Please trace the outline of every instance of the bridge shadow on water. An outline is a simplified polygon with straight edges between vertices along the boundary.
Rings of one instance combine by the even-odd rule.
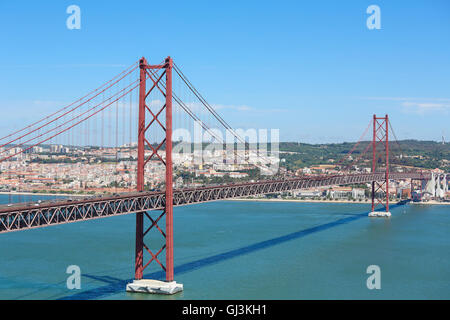
[[[349,223],[367,216],[368,212],[357,214],[348,214],[348,217],[313,227],[301,230],[277,237],[259,242],[246,246],[208,257],[185,263],[175,267],[174,270],[175,275],[186,273],[230,259],[247,254],[293,240],[298,239],[311,234]],[[120,279],[108,276],[103,276],[84,274],[83,277],[105,282],[106,285],[71,295],[63,297],[57,300],[82,300],[97,299],[119,293],[125,291],[126,284],[132,282],[134,279]],[[162,270],[144,275],[144,278],[151,279],[164,279],[165,274]],[[391,205],[391,208],[406,204],[405,202]],[[375,211],[382,211],[381,208]]]

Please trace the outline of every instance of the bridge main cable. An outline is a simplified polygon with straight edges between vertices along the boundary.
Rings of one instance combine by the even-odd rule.
[[[195,114],[176,94],[177,93],[173,92],[173,98],[182,109],[195,121],[200,124],[201,127],[213,137],[219,141],[219,143],[225,144],[225,141],[219,136],[206,124],[197,116]],[[230,130],[237,139],[238,139],[247,145],[249,144],[241,138],[233,131]],[[158,82],[152,78],[156,74],[150,70],[149,74],[153,82]],[[248,163],[248,160],[243,157],[237,153],[237,157],[242,159]],[[267,169],[257,164],[253,164],[257,167],[263,170]],[[164,90],[165,88],[164,83],[161,78],[161,84]],[[157,86],[159,90],[163,93],[163,91]]]
[[[30,135],[35,132],[58,121],[61,118],[73,112],[83,106],[96,97],[103,93],[110,88],[119,82],[134,71],[138,67],[136,67],[131,70],[105,88],[104,89],[88,99],[88,100],[84,101],[71,109],[60,115],[56,118],[38,127],[33,130],[26,133],[10,141],[0,145],[0,149],[17,141],[25,137]],[[36,139],[42,135],[42,134],[37,137],[30,139],[25,142],[20,143],[10,147],[0,152],[2,154],[18,146],[22,146],[26,143]],[[73,103],[63,109],[66,109],[76,103]],[[23,153],[18,151],[14,156],[18,154]],[[43,119],[43,120],[47,119],[52,116],[48,116],[48,117]],[[4,159],[0,159],[0,162],[6,160]],[[59,113],[62,109],[61,110],[53,114]],[[106,83],[109,83],[113,80],[111,80]],[[48,131],[53,131],[55,128]],[[98,91],[97,89],[92,92]],[[72,120],[64,122],[66,123]],[[41,121],[35,123],[43,122]],[[76,101],[80,101],[80,99]],[[41,143],[35,144],[37,145]],[[20,130],[23,131],[24,129]]]
[[[102,111],[120,99],[128,94],[139,86],[139,83],[133,87],[108,104],[104,106],[96,111],[68,127],[47,138],[32,145],[22,150],[0,159],[0,162],[2,162],[16,156],[29,150],[36,146],[48,141],[57,136],[65,132],[83,122]],[[110,97],[100,103],[77,116],[69,120],[64,123],[53,128],[38,136],[28,140],[22,144],[29,142],[38,138],[58,128],[60,128],[66,124],[75,120],[79,118],[89,112],[95,109],[106,101],[108,101],[112,98]],[[129,85],[112,96],[113,97],[119,93],[124,91],[128,88],[140,80],[136,80],[130,85]],[[7,151],[12,149],[12,147],[0,153],[1,154]]]
[[[132,72],[137,69],[137,62],[135,62],[130,66],[126,69],[108,81],[87,94],[79,99],[51,114],[23,128],[5,136],[0,139],[0,141],[8,138],[28,129],[33,127],[38,124],[56,115],[61,112],[82,101],[94,93],[107,85],[119,77],[123,74],[126,73],[125,75],[116,81],[106,88],[90,99],[84,102],[77,107],[68,111],[68,113],[72,112],[77,108],[106,90],[121,80]],[[26,135],[30,134],[35,131],[60,118],[66,114],[63,114],[57,118],[32,131],[27,133]],[[0,148],[6,145],[16,141],[24,136],[8,142],[0,146]],[[127,72],[127,71],[135,65],[136,65],[133,69]]]

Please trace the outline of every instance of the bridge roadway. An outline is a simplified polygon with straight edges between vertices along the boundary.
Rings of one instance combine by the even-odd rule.
[[[140,192],[126,193],[109,196],[97,196],[78,199],[65,199],[39,202],[35,203],[23,203],[4,205],[0,205],[0,233],[16,231],[43,227],[47,226],[108,217],[113,216],[153,210],[160,210],[164,208],[165,200],[164,190],[154,192]],[[385,173],[370,173],[362,174],[302,177],[279,180],[267,180],[254,182],[195,188],[178,189],[174,190],[174,206],[178,206],[257,195],[336,185],[345,185],[371,182],[384,180]],[[412,172],[408,173],[390,173],[390,180],[412,179],[417,180],[428,180],[432,175],[428,173]]]

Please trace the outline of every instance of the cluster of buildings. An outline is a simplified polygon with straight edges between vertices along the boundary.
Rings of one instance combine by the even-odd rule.
[[[412,186],[409,180],[389,181],[389,188],[388,192],[391,199],[415,199],[420,201],[439,200],[450,200],[450,192],[448,186],[448,182],[444,175],[444,171],[440,169],[429,170],[433,177],[430,181],[414,181]],[[358,187],[346,186],[323,187],[312,189],[305,189],[286,193],[278,196],[280,198],[285,197],[297,199],[318,199],[341,200],[347,200],[362,201],[371,198],[371,184],[366,184]],[[336,169],[336,165],[322,164],[298,169],[295,173],[296,176],[328,175],[335,175],[345,173],[370,173],[372,168],[368,167],[360,167],[354,166],[347,171],[341,171]],[[407,168],[399,166],[394,168],[397,172],[401,172]],[[385,190],[379,190],[379,196],[385,196]]]
[[[308,189],[295,191],[291,192],[288,196],[295,198],[304,199],[313,199],[324,198],[336,200],[346,200],[353,199],[360,200],[365,199],[365,190],[360,188],[344,187],[334,187],[330,188],[326,188]]]
[[[0,152],[4,157],[9,154],[13,156],[0,164],[0,191],[44,192],[63,193],[70,192],[80,193],[125,192],[135,190],[136,186],[137,158],[137,149],[135,145],[125,145],[117,148],[77,147],[57,145],[31,147],[28,151],[17,147],[0,148]],[[254,151],[237,153],[233,151],[219,150],[194,150],[193,152],[181,150],[173,153],[174,171],[175,175],[174,184],[175,188],[200,186],[206,180],[218,181],[212,178],[243,179],[249,178],[248,169],[254,168],[253,164],[270,163],[273,168],[278,169],[279,161],[275,155],[262,157]],[[415,185],[413,195],[410,181],[391,181],[389,185],[389,197],[401,199],[415,197],[424,200],[439,198],[450,198],[447,181],[440,178],[442,174],[440,169],[433,170],[434,178],[426,185]],[[280,196],[303,199],[323,199],[364,201],[370,196],[371,184],[354,187],[327,187],[294,191]],[[151,190],[162,188],[165,182],[165,167],[155,154],[145,167],[146,187]],[[370,172],[370,165],[362,167],[353,166],[348,172],[339,171],[335,164],[322,164],[299,169],[293,174],[297,176],[322,175],[333,175],[352,172]],[[159,157],[165,158],[165,150],[158,150]],[[146,159],[152,154],[151,150],[146,150]],[[185,175],[177,174],[181,172],[189,173],[189,180]],[[394,169],[400,171],[404,169],[399,167]]]
[[[63,193],[70,192],[80,193],[119,192],[125,192],[136,189],[137,158],[137,147],[126,145],[116,148],[82,147],[76,147],[60,145],[35,146],[27,150],[18,147],[0,148],[3,157],[10,154],[12,157],[0,163],[0,191],[43,192]],[[216,151],[205,150],[197,151],[191,152],[173,152],[174,172],[188,172],[197,178],[228,177],[234,179],[247,178],[248,174],[242,171],[250,168],[249,163],[258,162],[259,156],[253,153],[240,155],[233,152]],[[155,154],[150,162],[146,163],[145,172],[146,187],[151,190],[161,188],[165,181],[165,167]],[[194,181],[184,181],[180,176],[174,180],[175,187],[186,187],[199,184]],[[159,149],[158,153],[164,160],[166,151]],[[277,162],[279,158],[269,157],[268,161]],[[146,150],[146,158],[151,156],[152,150]]]

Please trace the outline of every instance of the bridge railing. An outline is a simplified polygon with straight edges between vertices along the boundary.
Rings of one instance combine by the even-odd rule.
[[[157,191],[153,192],[136,192],[100,197],[92,197],[74,200],[69,198],[57,201],[44,201],[40,203],[34,203],[7,205],[0,206],[0,233],[43,227],[47,226],[108,217],[112,216],[163,209],[165,205],[165,191]],[[366,173],[368,174],[341,175],[292,178],[283,180],[270,180],[194,188],[176,189],[173,194],[173,205],[177,206],[251,196],[334,185],[343,185],[363,183],[368,183],[375,179],[384,180],[384,173]],[[392,173],[390,179],[413,179],[417,180],[430,178],[430,174],[412,173]]]

